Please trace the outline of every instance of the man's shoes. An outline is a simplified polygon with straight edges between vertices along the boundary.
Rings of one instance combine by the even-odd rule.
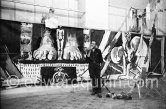
[[[102,98],[102,94],[101,93],[97,93],[97,96],[100,98]]]
[[[91,95],[93,95],[97,94],[97,88],[93,88],[92,91]]]
[[[102,98],[102,94],[101,93],[93,92],[90,94],[93,95],[97,94],[97,97]]]

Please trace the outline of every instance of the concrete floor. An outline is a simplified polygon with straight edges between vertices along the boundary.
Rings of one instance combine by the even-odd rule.
[[[102,89],[102,93],[103,97],[101,98],[96,97],[98,96],[91,96],[90,93],[90,83],[84,83],[83,86],[73,86],[76,88],[74,88],[70,85],[65,86],[67,87],[53,86],[31,86],[27,87],[23,86],[18,88],[10,88],[1,90],[1,109],[166,109],[166,97],[156,93],[158,91],[152,90],[153,91],[147,90],[141,90],[142,93],[141,93],[143,97],[139,100],[137,91],[136,89],[132,95],[133,99],[131,100],[115,100],[111,98],[107,98],[106,99],[105,94],[109,92],[104,88]],[[129,90],[129,88],[109,88],[111,92],[119,93],[123,91],[127,93]]]

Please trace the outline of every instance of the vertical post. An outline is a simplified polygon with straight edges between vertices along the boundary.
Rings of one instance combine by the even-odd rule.
[[[165,44],[165,37],[164,35],[161,41],[161,73],[164,74],[164,69],[165,71],[164,66],[164,60],[165,62],[164,57]]]

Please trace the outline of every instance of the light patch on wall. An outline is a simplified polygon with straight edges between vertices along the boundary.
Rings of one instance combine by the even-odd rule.
[[[119,29],[122,31],[126,31],[127,29],[126,22],[126,18],[125,20],[126,17],[127,9],[123,8],[119,8],[111,6],[109,6],[109,29],[116,31],[119,31]]]
[[[16,19],[14,18],[15,16],[15,11],[11,9],[14,8],[14,3],[13,2],[1,1],[1,7],[2,5],[1,12],[1,17],[0,15],[1,19],[14,20]],[[10,9],[5,9],[8,8]]]
[[[19,9],[23,9],[21,10],[16,10],[15,14],[16,12],[16,14],[15,18],[16,16],[15,20],[17,21],[28,22],[34,22],[35,18],[34,19],[34,14],[33,10],[34,12],[34,7],[32,5],[28,5],[16,3],[16,8]],[[26,9],[26,11],[22,10],[25,9]]]
[[[122,26],[123,22],[125,21],[125,17],[121,17],[121,16],[114,16],[114,15],[110,15],[109,23],[110,24],[109,27],[111,30],[114,30],[114,31],[126,31],[126,23],[124,23],[124,25]],[[122,28],[120,29],[120,27]],[[122,26],[122,27],[121,26]],[[119,29],[120,29],[120,30]]]
[[[1,9],[1,19],[11,20],[15,20],[14,15],[15,17],[15,12],[16,11],[12,10]]]
[[[34,4],[35,2],[35,0],[14,0],[15,2],[19,2],[29,4]]]
[[[97,28],[108,29],[108,0],[86,0],[86,18],[85,27],[90,28]]]
[[[77,27],[78,26],[78,22],[77,18],[69,18],[69,20],[68,25],[71,26]]]
[[[119,15],[122,16],[126,16],[126,8],[120,8],[109,6],[109,14]]]
[[[68,0],[53,0],[52,6],[56,8],[68,9],[68,4]],[[71,0],[69,0],[70,3]]]
[[[4,7],[14,8],[14,3],[12,2],[5,1],[1,1],[1,4],[0,4],[3,8]]]
[[[2,5],[1,12],[1,19],[12,20],[24,22],[39,23],[41,23],[42,16],[47,13],[49,12],[49,8],[52,7],[55,9],[55,15],[57,15],[59,22],[60,20],[59,24],[65,26],[78,26],[78,20],[81,18],[79,18],[82,14],[82,12],[80,16],[80,12],[78,10],[78,0],[1,0],[1,7]]]
[[[135,7],[133,8],[138,8],[142,9],[146,7],[146,3],[147,4],[149,0],[109,0],[109,4],[113,6],[121,7],[126,8]]]
[[[35,0],[35,3],[38,5],[49,7],[53,6],[52,5],[52,0]]]

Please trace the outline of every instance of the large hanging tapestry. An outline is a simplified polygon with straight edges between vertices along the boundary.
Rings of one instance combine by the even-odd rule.
[[[83,30],[82,28],[64,27],[59,27],[56,29],[49,30],[45,30],[42,24],[34,24],[22,23],[10,21],[3,21],[1,26],[2,34],[1,38],[8,48],[10,53],[9,55],[14,54],[20,55],[21,54],[21,58],[25,60],[31,60],[31,63],[35,63],[39,62],[42,63],[57,62],[61,63],[63,62],[67,63],[69,62],[78,63],[82,62],[85,63],[86,57],[86,53],[89,51],[90,41],[96,41],[97,46],[101,50],[104,61],[102,70],[105,74],[118,75],[124,75],[125,77],[128,67],[133,68],[139,67],[140,68],[144,68],[145,71],[148,72],[149,66],[156,69],[149,69],[155,72],[160,71],[161,65],[160,59],[161,53],[161,40],[158,40],[158,38],[154,39],[154,43],[153,43],[151,48],[152,54],[151,60],[147,58],[147,53],[149,46],[149,38],[140,34],[117,32],[110,31],[106,30],[101,30],[89,29]],[[85,70],[88,71],[87,66]],[[152,62],[149,64],[147,63]],[[20,52],[21,49],[21,53]]]
[[[66,28],[64,29],[65,31],[65,39],[64,46],[63,59],[68,60],[81,60],[82,58],[83,42],[83,29],[70,28]]]
[[[33,58],[36,60],[80,60],[82,59],[83,43],[84,38],[83,35],[83,29],[71,28],[63,27],[59,27],[59,28],[51,30],[52,29],[41,29],[42,32],[40,33],[45,33],[36,39],[33,43],[33,45],[35,45],[34,42],[38,43],[37,46],[33,47],[34,49],[35,47],[33,54]],[[41,40],[38,40],[39,39]]]
[[[131,34],[119,32],[106,31],[102,30],[91,30],[91,39],[92,41],[96,41],[98,47],[101,51],[105,62],[103,68],[101,72],[105,74],[106,75],[116,75],[117,77],[126,78],[132,77],[136,76],[135,72],[140,73],[142,70],[143,67],[146,71],[148,71],[149,65],[149,61],[148,59],[145,63],[145,59],[147,55],[148,44],[145,40],[143,36],[139,34]]]

